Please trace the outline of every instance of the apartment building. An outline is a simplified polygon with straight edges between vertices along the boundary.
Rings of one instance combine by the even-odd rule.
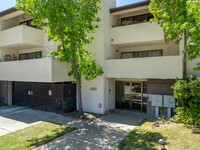
[[[155,111],[166,116],[166,112],[175,107],[174,101],[171,96],[173,93],[171,87],[174,83],[176,78],[182,78],[184,74],[184,68],[186,68],[186,73],[191,74],[200,75],[200,73],[192,70],[198,60],[191,62],[184,63],[184,56],[182,52],[184,45],[184,38],[178,46],[174,41],[166,41],[165,36],[161,27],[155,23],[150,23],[149,20],[153,17],[149,12],[148,6],[150,2],[146,1],[142,2],[120,7],[116,7],[116,0],[102,0],[100,5],[101,9],[98,14],[101,19],[99,23],[99,29],[94,35],[94,41],[85,47],[90,51],[96,54],[95,58],[97,63],[103,67],[105,74],[91,81],[82,80],[82,85],[83,107],[84,111],[103,114],[112,109],[123,109],[133,111],[139,111],[154,115]],[[56,50],[58,44],[49,42],[39,26],[33,26],[29,17],[21,11],[12,8],[0,13],[0,75],[1,99],[10,105],[23,105],[48,111],[61,112],[63,109],[62,105],[67,98],[76,99],[76,85],[72,84],[73,79],[67,75],[69,69],[69,64],[61,62],[48,55],[49,51]]]

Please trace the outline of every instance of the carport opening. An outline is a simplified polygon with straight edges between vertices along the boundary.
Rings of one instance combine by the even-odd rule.
[[[37,109],[52,112],[59,113],[61,114],[71,112],[76,110],[76,85],[71,82],[61,83],[40,83],[20,82],[13,82],[13,104],[15,105],[26,106]]]

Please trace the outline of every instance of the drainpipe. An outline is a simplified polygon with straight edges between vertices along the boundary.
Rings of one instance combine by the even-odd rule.
[[[186,74],[187,65],[186,67],[187,64],[185,60],[187,57],[187,53],[184,53],[184,77]],[[187,38],[187,33],[185,29],[184,38],[184,48],[187,44],[187,39],[186,36]]]

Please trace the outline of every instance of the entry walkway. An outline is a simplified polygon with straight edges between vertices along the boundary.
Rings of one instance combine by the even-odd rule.
[[[30,126],[37,124],[44,121],[51,121],[56,123],[68,125],[73,126],[77,128],[79,128],[88,122],[82,121],[67,117],[63,117],[62,115],[57,114],[43,111],[35,110],[30,108],[17,106],[6,106],[0,108],[0,136],[19,130],[23,129]]]
[[[114,149],[119,142],[144,119],[150,119],[150,117],[143,113],[124,111],[118,110],[113,113],[105,115],[100,118],[95,120],[96,121],[91,122],[72,132],[54,140],[42,146],[35,149],[36,150],[109,150]]]

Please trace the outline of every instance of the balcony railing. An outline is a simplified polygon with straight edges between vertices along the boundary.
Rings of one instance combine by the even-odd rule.
[[[155,23],[145,22],[146,23],[142,23],[130,25],[125,26],[115,27],[111,29],[111,40],[112,45],[121,46],[138,45],[148,43],[148,44],[155,43],[163,43],[165,42],[163,30],[159,25]]]
[[[39,47],[43,46],[44,36],[44,34],[42,30],[30,27],[31,26],[21,25],[19,26],[18,26],[1,31],[0,32],[0,47],[15,48],[19,49],[28,48]]]
[[[182,78],[183,76],[183,60],[182,56],[164,56],[162,57],[154,57],[140,58],[120,59],[106,60],[106,69],[105,73],[107,78],[136,78],[149,79],[147,78],[154,79],[167,79]]]
[[[72,81],[73,79],[67,75],[70,68],[70,67],[67,63],[61,62],[59,60],[48,57],[47,58],[35,59],[18,61],[2,62],[0,62],[0,80],[3,81],[15,81],[34,82],[65,82]]]

